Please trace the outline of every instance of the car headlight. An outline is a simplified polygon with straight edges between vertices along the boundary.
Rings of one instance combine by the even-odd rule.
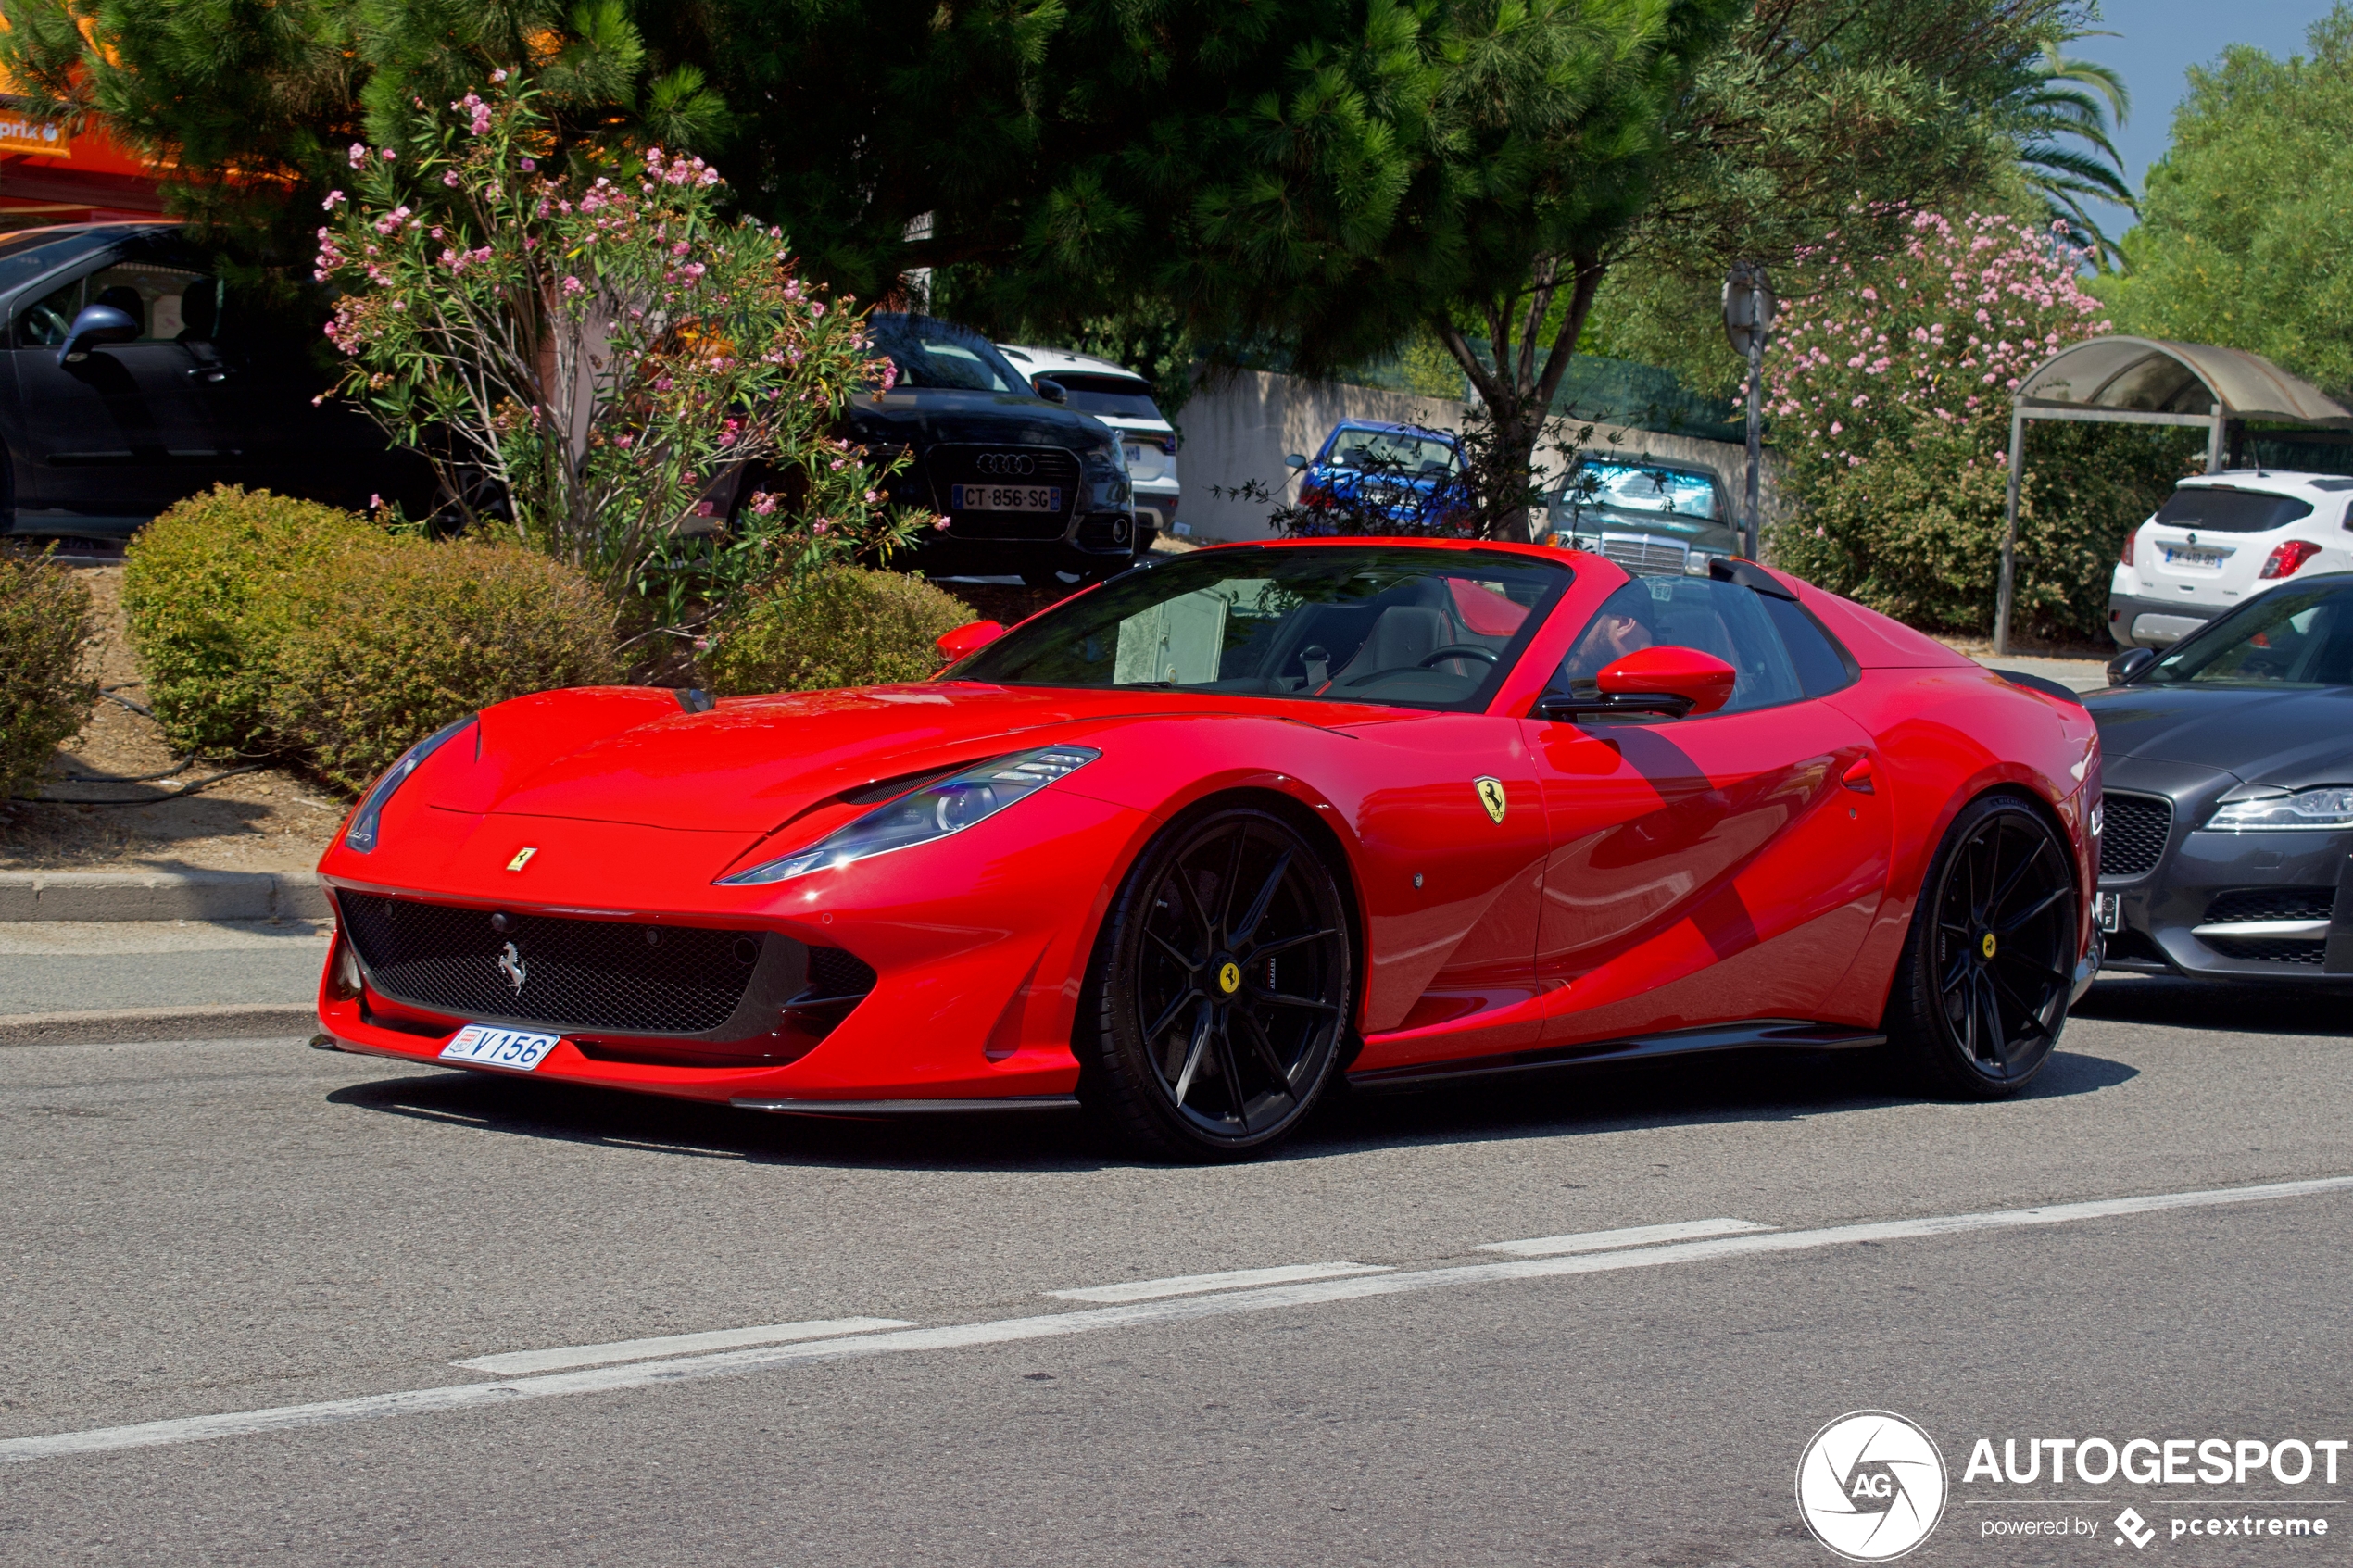
[[[2353,786],[2322,786],[2296,792],[2227,802],[2219,807],[2206,825],[2211,831],[2328,830],[2353,827]]]
[[[717,885],[767,884],[950,835],[998,812],[1100,757],[1100,751],[1089,747],[1065,746],[1021,752],[972,768],[920,788],[865,813],[807,849],[718,879]]]
[[[447,743],[479,721],[477,715],[469,715],[434,733],[407,750],[370,790],[344,833],[345,847],[358,853],[369,853],[378,845],[380,812],[396,791],[422,762]]]

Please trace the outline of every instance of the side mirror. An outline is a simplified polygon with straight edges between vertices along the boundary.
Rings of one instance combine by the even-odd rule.
[[[1658,646],[1629,653],[1602,669],[1595,679],[1600,692],[1592,696],[1551,693],[1538,702],[1537,717],[1557,721],[1647,713],[1675,718],[1716,712],[1730,698],[1738,673],[1723,661],[1698,649],[1682,646]]]
[[[2129,683],[2156,660],[2157,655],[2153,650],[2144,647],[2133,647],[2124,651],[2106,665],[2106,676],[2110,685],[2121,685]]]
[[[1286,468],[1296,470],[1302,470],[1307,466],[1307,459],[1302,453],[1287,454],[1283,460]]]
[[[945,660],[951,663],[961,659],[987,646],[1001,636],[1006,629],[1002,623],[992,620],[985,620],[965,624],[943,634],[936,640],[936,648]]]
[[[1040,376],[1033,379],[1033,387],[1038,396],[1049,402],[1060,405],[1068,403],[1067,390],[1057,381],[1050,377]]]
[[[90,305],[77,315],[60,349],[57,361],[60,365],[85,360],[91,345],[135,341],[140,336],[141,327],[129,314],[117,307],[104,305]]]

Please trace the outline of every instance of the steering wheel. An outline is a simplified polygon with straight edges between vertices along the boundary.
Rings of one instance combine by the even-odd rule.
[[[1491,665],[1498,663],[1498,656],[1493,650],[1477,645],[1450,645],[1439,648],[1418,661],[1417,668],[1428,669],[1439,662],[1456,658],[1474,658],[1481,659]]]

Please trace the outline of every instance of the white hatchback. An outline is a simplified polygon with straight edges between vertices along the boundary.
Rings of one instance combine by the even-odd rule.
[[[2171,644],[2237,605],[2296,575],[2353,569],[2353,477],[2243,470],[2183,480],[2159,510],[2128,535],[2112,577],[2108,628],[2122,647],[2161,647]]]
[[[1048,378],[1062,385],[1069,408],[1090,416],[1120,434],[1134,495],[1134,510],[1140,533],[1139,554],[1157,533],[1176,534],[1180,489],[1177,475],[1177,433],[1154,403],[1152,387],[1145,378],[1113,361],[1071,351],[1000,343],[999,349],[1034,383]]]

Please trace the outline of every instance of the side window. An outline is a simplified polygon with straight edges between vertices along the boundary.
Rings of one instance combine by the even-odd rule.
[[[80,310],[87,305],[107,305],[122,310],[141,326],[141,342],[210,342],[219,322],[220,282],[215,278],[186,269],[137,261],[116,264],[64,285],[23,310],[19,316],[14,338],[18,346],[55,348],[63,345]]]
[[[1814,698],[1845,688],[1858,673],[1821,627],[1797,603],[1768,596],[1757,596],[1787,649],[1806,697]]]
[[[1720,711],[1730,713],[1786,704],[1807,695],[1793,659],[1764,607],[1763,596],[1739,584],[1705,578],[1659,576],[1635,579],[1609,596],[1567,656],[1554,682],[1555,689],[1592,685],[1602,668],[1624,655],[1652,646],[1677,646],[1695,648],[1723,660],[1738,672],[1732,696]],[[1842,663],[1839,684],[1845,681]]]
[[[72,320],[82,306],[84,280],[75,280],[25,308],[19,317],[15,340],[18,346],[56,348],[64,344]]]
[[[211,341],[218,316],[218,282],[212,278],[192,270],[145,261],[127,261],[107,267],[87,279],[86,303],[108,305],[121,309],[141,324],[142,342]]]

